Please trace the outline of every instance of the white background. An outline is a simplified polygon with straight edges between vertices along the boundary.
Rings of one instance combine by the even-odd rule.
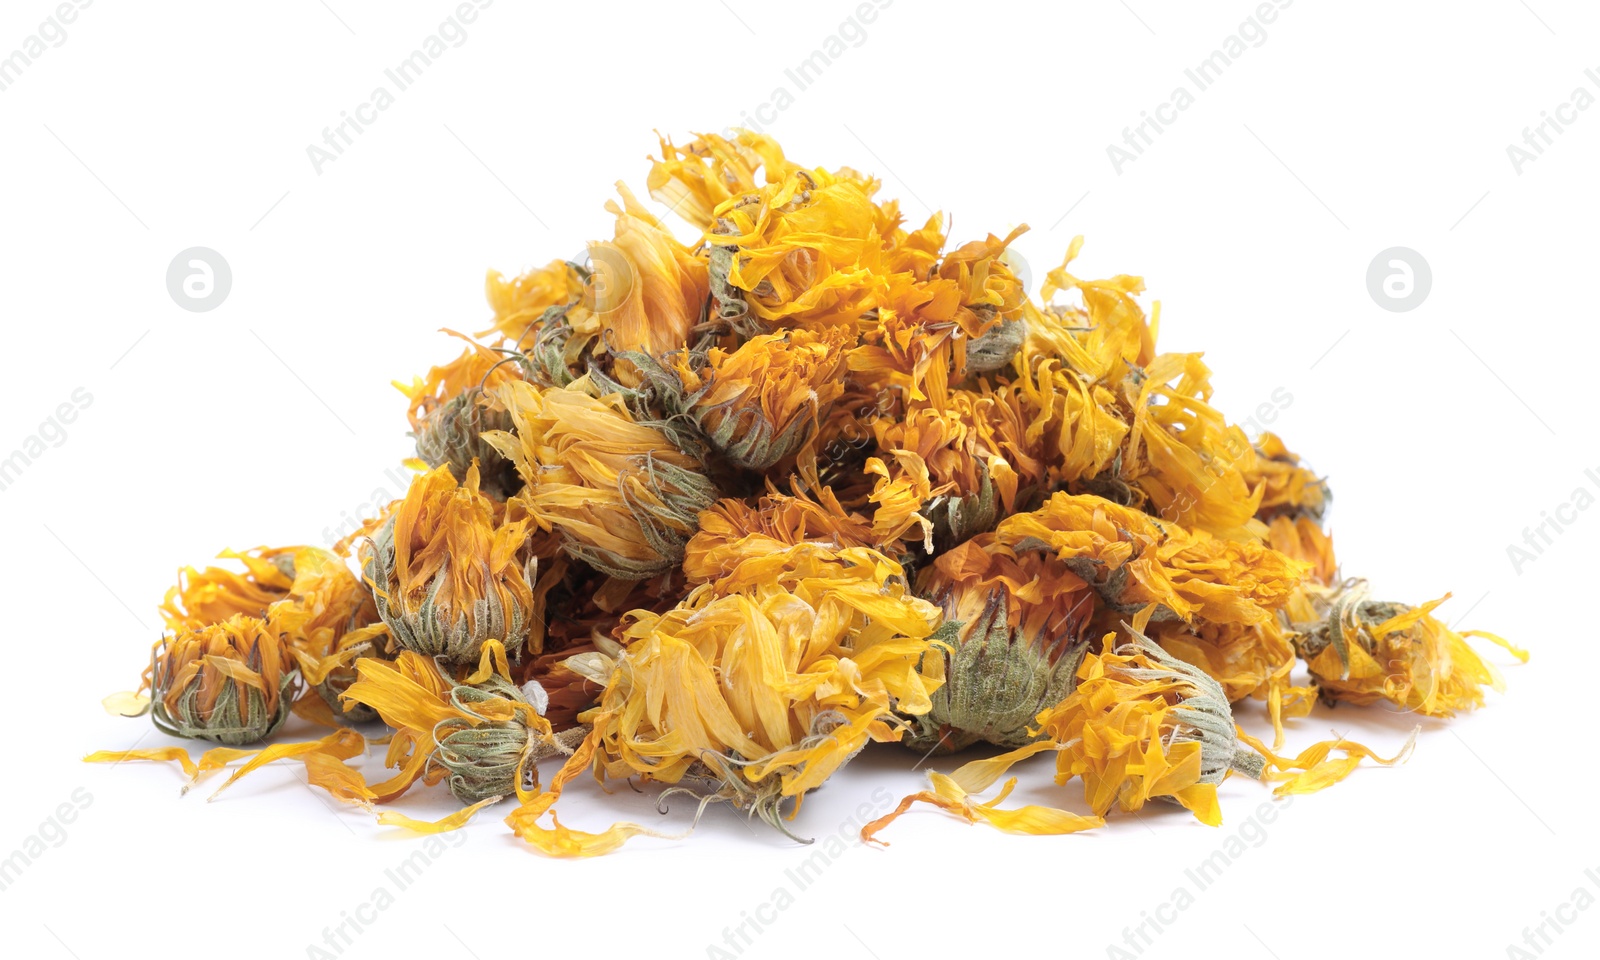
[[[80,387],[93,402],[1,496],[7,683],[0,858],[24,846],[78,789],[93,801],[0,897],[7,956],[97,959],[150,950],[296,958],[364,903],[418,844],[307,791],[298,768],[271,768],[209,805],[165,765],[84,766],[87,751],[133,746],[147,727],[103,715],[99,697],[132,686],[159,624],[154,608],[178,566],[258,543],[323,542],[371,500],[401,493],[389,471],[408,450],[401,396],[388,386],[458,352],[436,329],[486,326],[482,276],[572,256],[611,230],[603,205],[618,177],[642,190],[655,128],[678,139],[740,123],[853,13],[850,1],[522,4],[499,0],[335,162],[316,172],[306,152],[452,13],[451,2],[99,3],[0,94],[0,270],[5,337],[0,457],[21,446]],[[1442,614],[1529,646],[1531,664],[1506,664],[1509,692],[1450,724],[1426,721],[1414,759],[1298,800],[1141,955],[1270,958],[1427,955],[1496,957],[1572,899],[1600,860],[1594,816],[1594,554],[1600,511],[1563,508],[1600,468],[1593,418],[1594,224],[1600,109],[1590,108],[1519,174],[1505,149],[1600,73],[1600,11],[1572,1],[1295,3],[1134,162],[1117,172],[1106,152],[1253,13],[1253,2],[897,3],[767,127],[801,163],[876,172],[917,224],[934,208],[953,212],[956,241],[1031,223],[1018,245],[1040,280],[1076,233],[1088,236],[1079,275],[1142,274],[1163,306],[1162,347],[1207,352],[1222,409],[1242,421],[1281,388],[1293,397],[1272,426],[1334,484],[1333,524],[1345,573],[1369,576],[1379,596],[1418,602],[1455,590]],[[890,827],[891,849],[851,848],[746,948],[744,956],[863,958],[962,955],[1009,944],[1050,955],[1102,957],[1246,823],[1268,792],[1238,780],[1225,785],[1222,829],[1161,809],[1079,836],[1021,839],[921,812]],[[618,855],[582,863],[541,859],[486,815],[345,949],[344,957],[654,954],[697,958],[768,901],[812,850],[716,810],[687,842],[635,841]],[[914,756],[873,749],[806,802],[796,831],[832,835],[861,803],[919,787]],[[196,244],[220,250],[233,266],[232,295],[212,313],[179,310],[164,287],[169,260]],[[1421,251],[1433,271],[1432,295],[1411,313],[1380,310],[1365,288],[1369,260],[1395,244]],[[1291,748],[1339,733],[1391,751],[1415,720],[1389,712],[1322,708],[1293,727]],[[628,789],[608,801],[586,787],[565,803],[567,823],[595,828],[625,817],[682,829],[683,808],[662,819]],[[0,12],[0,58],[24,44],[55,7],[45,0],[7,0]],[[1519,572],[1506,549],[1558,508],[1576,521]],[[1545,948],[1545,956],[1594,957],[1600,910],[1591,906]],[[1081,792],[1053,787],[1042,757],[1018,798],[1081,806]],[[442,790],[403,807],[425,817],[452,809]]]

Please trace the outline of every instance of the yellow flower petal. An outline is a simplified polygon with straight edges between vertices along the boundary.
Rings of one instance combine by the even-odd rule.
[[[466,825],[482,810],[501,801],[504,797],[489,797],[435,821],[424,821],[415,819],[393,811],[386,811],[378,814],[378,822],[383,825],[396,826],[418,834],[430,835],[453,831]]]

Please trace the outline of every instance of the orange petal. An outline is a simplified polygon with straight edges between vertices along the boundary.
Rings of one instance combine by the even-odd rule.
[[[180,747],[168,747],[155,749],[120,751],[99,751],[84,757],[85,762],[98,763],[120,763],[127,760],[143,760],[179,763],[187,775],[192,778],[198,775],[199,769],[191,758],[186,750]]]
[[[482,810],[505,799],[497,796],[485,799],[436,821],[427,821],[417,820],[396,812],[386,811],[378,814],[378,822],[384,825],[397,826],[419,834],[435,834],[449,832],[466,825]]]
[[[348,729],[341,729],[320,740],[298,743],[273,745],[256,752],[250,761],[238,769],[208,798],[208,802],[241,778],[262,767],[282,759],[299,758],[314,754],[340,761],[348,759],[365,750],[365,740],[358,732]],[[249,756],[248,752],[228,750],[212,750],[202,758],[201,769],[219,767],[229,760]],[[326,764],[322,767],[326,774]]]
[[[553,827],[548,829],[531,822],[525,822],[515,828],[518,835],[535,848],[548,855],[558,857],[588,857],[604,855],[615,851],[633,837],[641,835],[669,839],[681,839],[689,834],[666,835],[630,822],[619,822],[597,834],[572,830],[561,825],[558,818],[552,813]]]

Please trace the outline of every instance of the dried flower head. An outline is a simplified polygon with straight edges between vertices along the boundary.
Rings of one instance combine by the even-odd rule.
[[[1231,703],[1249,697],[1265,700],[1279,746],[1283,738],[1283,719],[1307,715],[1316,699],[1314,688],[1292,683],[1291,676],[1299,661],[1282,616],[1255,623],[1214,623],[1204,620],[1150,622],[1147,633],[1168,653],[1207,672],[1219,684]]]
[[[1252,490],[1261,485],[1264,489],[1257,516],[1269,521],[1281,516],[1321,519],[1332,497],[1326,481],[1304,466],[1299,456],[1288,450],[1281,439],[1271,432],[1265,432],[1256,440],[1253,461],[1245,471],[1245,482]]]
[[[1028,228],[1024,225],[1014,229],[1004,239],[991,234],[982,240],[971,241],[948,253],[938,265],[937,275],[940,279],[954,284],[961,293],[961,305],[954,318],[974,344],[1003,323],[1019,320],[1022,313],[1022,305],[1028,293],[1006,257],[1008,249]],[[1004,356],[995,366],[1001,366],[1010,356]],[[1007,333],[1001,341],[1009,341],[1014,336]],[[987,354],[988,350],[980,348],[978,353]],[[1021,330],[1014,335],[1020,342]]]
[[[1062,265],[1049,271],[1039,293],[1044,306],[1032,309],[1024,303],[1024,315],[1027,320],[1027,340],[1039,358],[1057,358],[1090,382],[1116,386],[1155,360],[1155,327],[1159,320],[1159,308],[1154,309],[1148,321],[1136,297],[1146,290],[1141,277],[1122,275],[1103,280],[1081,280],[1067,270],[1082,250],[1083,238],[1079,235],[1070,244]],[[1078,295],[1082,305],[1053,303],[1056,294],[1069,291]]]
[[[417,477],[387,522],[363,548],[364,576],[372,583],[378,612],[399,647],[464,665],[478,662],[485,641],[499,640],[515,655],[542,621],[542,612],[533,588],[537,563],[529,536],[529,519],[510,519],[507,507],[478,492],[478,472],[474,465],[459,484],[446,466]]]
[[[647,182],[651,196],[668,206],[686,221],[705,232],[713,228],[716,208],[734,198],[758,191],[761,184],[782,179],[797,168],[786,160],[778,143],[769,136],[741,130],[731,140],[715,134],[701,134],[681,148],[665,138],[659,139],[663,158],[653,162]],[[757,180],[757,170],[765,173],[761,181]]]
[[[926,802],[971,821],[981,820],[1006,831],[1029,834],[1069,833],[1098,826],[1113,805],[1134,813],[1154,798],[1177,802],[1210,826],[1222,822],[1215,786],[1232,770],[1257,779],[1264,775],[1268,759],[1236,735],[1230,708],[1220,686],[1199,669],[1171,657],[1126,622],[1104,636],[1102,650],[1084,655],[1072,693],[1037,716],[1036,741],[1000,756],[970,762],[949,775],[929,773],[934,790],[906,797],[894,812],[864,827],[862,837],[868,840],[918,802]],[[1056,752],[1058,785],[1080,776],[1094,818],[1046,807],[998,808],[1017,781],[1013,777],[998,796],[980,805],[968,796],[986,788],[1017,763],[1041,752]],[[1118,645],[1119,633],[1128,638]]]
[[[492,327],[476,334],[481,337],[494,333],[516,343],[528,342],[530,334],[553,308],[572,307],[576,312],[584,287],[584,276],[574,264],[555,259],[546,265],[511,279],[496,271],[489,271],[486,282],[486,297],[494,314]]]
[[[1015,551],[1044,550],[1054,555],[1095,588],[1112,607],[1130,614],[1149,604],[1157,604],[1156,618],[1203,619],[1219,623],[1258,623],[1269,620],[1307,576],[1308,567],[1256,541],[1237,541],[1188,530],[1094,496],[1057,493],[1038,510],[1009,516],[996,528],[997,540]]]
[[[807,542],[834,549],[869,546],[872,542],[871,526],[864,517],[845,511],[826,487],[819,489],[817,500],[802,496],[768,495],[753,505],[737,498],[720,500],[699,515],[699,529],[687,546],[682,568],[692,583],[714,582],[718,591],[725,591],[740,574],[742,562],[786,554],[789,548]]]
[[[949,386],[965,380],[971,345],[977,344],[977,357],[989,370],[1003,366],[1022,339],[1022,329],[1001,330],[992,341],[983,339],[993,330],[1021,318],[1023,295],[1021,284],[1004,260],[1005,248],[1027,228],[1020,227],[1004,240],[992,236],[952,251],[928,274],[891,273],[878,297],[877,325],[864,331],[861,345],[851,352],[851,371],[890,383],[913,401],[928,400],[938,408],[947,403]]]
[[[1252,524],[1265,488],[1259,484],[1253,489],[1247,479],[1255,469],[1255,453],[1241,428],[1229,424],[1220,412],[1210,405],[1210,372],[1198,354],[1162,354],[1143,370],[1143,380],[1125,385],[1135,412],[1127,445],[1122,455],[1121,475],[1148,498],[1150,509],[1161,517],[1217,536],[1246,540],[1259,535],[1259,525]]]
[[[1130,429],[1113,389],[1087,379],[1052,356],[1040,356],[1026,343],[1019,358],[1021,370],[1014,388],[1020,392],[1020,402],[1028,416],[1026,439],[1037,444],[1047,468],[1047,479],[1059,484],[1076,484],[1107,476],[1112,484],[1126,489],[1126,484],[1116,478],[1113,470]],[[1127,503],[1132,491],[1127,492],[1121,501]]]
[[[1083,777],[1083,794],[1094,813],[1103,814],[1115,805],[1127,811],[1138,811],[1150,798],[1161,797],[1179,803],[1212,827],[1223,820],[1216,799],[1216,786],[1231,769],[1259,779],[1263,757],[1234,737],[1234,717],[1220,686],[1200,669],[1170,657],[1148,637],[1125,625],[1129,641],[1114,647],[1115,634],[1107,634],[1103,651],[1085,656],[1073,695],[1038,717],[1041,729],[1061,748],[1056,756],[1056,783]]]
[[[598,399],[577,388],[543,389],[524,383],[512,383],[501,389],[500,398],[511,411],[516,434],[492,433],[486,438],[516,465],[527,487],[516,501],[542,529],[557,531],[568,555],[623,579],[643,579],[679,565],[699,512],[714,503],[718,492],[699,461],[679,449],[660,429],[635,421],[619,395]]]
[[[1135,297],[1144,287],[1138,277],[1120,276],[1104,281],[1082,281],[1067,271],[1082,245],[1075,239],[1062,266],[1050,271],[1040,294],[1049,305],[1043,308],[1024,307],[1028,336],[1017,365],[1039,418],[1035,425],[1058,438],[1056,470],[1078,491],[1101,493],[1192,529],[1239,539],[1257,538],[1262,531],[1253,522],[1263,488],[1250,483],[1256,455],[1240,428],[1230,425],[1210,403],[1209,371],[1197,354],[1155,354],[1154,335],[1159,309],[1147,320]],[[1062,291],[1078,294],[1083,305],[1048,303]]]
[[[1096,605],[1096,596],[1089,586],[1057,559],[1033,553],[1014,556],[1005,551],[989,552],[994,535],[981,535],[945,553],[918,576],[917,591],[942,609],[945,624],[939,636],[951,646],[933,655],[944,656],[946,683],[932,694],[930,711],[911,720],[912,732],[903,742],[918,752],[955,752],[980,741],[1012,749],[1037,740],[1035,718],[1040,712],[1061,702],[1070,693],[1086,641],[1084,634]]]
[[[842,392],[847,330],[826,327],[819,331],[797,330],[751,338],[732,351],[714,348],[704,355],[681,351],[673,356],[674,381],[667,386],[678,395],[671,404],[692,418],[712,447],[736,465],[763,472],[794,453],[813,436],[819,422]]]
[[[1308,626],[1295,640],[1323,697],[1362,705],[1386,700],[1402,708],[1430,716],[1448,716],[1483,704],[1483,685],[1502,692],[1505,684],[1497,668],[1480,657],[1466,641],[1466,637],[1482,637],[1504,648],[1525,663],[1529,654],[1497,636],[1481,631],[1456,632],[1432,616],[1432,611],[1449,598],[1449,594],[1417,607],[1371,600],[1366,581],[1356,580],[1344,584],[1331,603],[1326,621]]]
[[[329,551],[310,547],[297,551],[294,558],[296,575],[288,597],[268,607],[265,618],[271,630],[286,642],[303,676],[330,709],[350,722],[368,722],[377,716],[357,705],[347,710],[338,697],[356,679],[355,660],[382,654],[390,628],[381,621],[371,589],[351,571],[344,559]]]
[[[290,651],[261,618],[235,615],[223,621],[199,628],[183,628],[154,647],[149,680],[151,718],[158,729],[172,736],[204,739],[235,746],[260,741],[277,731],[288,718],[300,678]]]
[[[879,417],[871,423],[880,450],[913,453],[927,468],[930,485],[946,490],[923,505],[920,512],[934,523],[936,544],[950,546],[994,528],[1000,517],[1018,510],[1019,500],[1034,500],[1045,482],[1046,464],[1037,444],[1029,435],[1028,415],[1017,392],[1008,386],[996,390],[982,383],[977,390],[953,389],[943,406],[921,401],[911,404],[901,418]]]
[[[162,616],[169,630],[207,626],[238,614],[260,617],[270,605],[286,596],[292,585],[294,574],[294,556],[299,547],[268,548],[263,546],[240,552],[225,549],[218,558],[238,561],[246,568],[243,573],[221,567],[208,567],[202,571],[189,566],[180,571],[177,585],[169,589],[161,606]]]
[[[614,240],[590,245],[591,274],[587,296],[592,300],[595,331],[605,351],[616,353],[640,352],[655,358],[688,345],[693,329],[699,324],[709,291],[708,261],[687,249],[619,182],[624,204],[608,203],[607,210],[616,216]],[[630,387],[638,382],[638,374],[626,364],[618,364],[616,377]]]
[[[715,208],[716,225],[707,240],[734,249],[728,276],[729,284],[742,292],[753,316],[773,326],[819,326],[854,322],[874,306],[882,284],[878,270],[883,259],[882,212],[872,198],[880,183],[848,173],[794,168],[757,191],[733,197]]]
[[[1075,776],[1083,778],[1086,801],[1095,813],[1102,815],[1114,804],[1131,813],[1158,796],[1175,801],[1212,826],[1221,822],[1215,787],[1231,769],[1259,778],[1263,768],[1262,756],[1237,740],[1230,707],[1221,687],[1201,670],[1168,655],[1141,633],[1125,625],[1129,640],[1113,649],[1114,635],[1107,634],[1103,651],[1086,655],[1073,695],[1038,717],[1041,728],[1061,748],[1057,756],[1057,783],[1063,783]]]
[[[429,785],[446,780],[452,793],[465,805],[510,796],[537,783],[537,760],[561,751],[549,725],[535,706],[511,680],[505,650],[497,642],[487,642],[478,669],[458,682],[432,660],[404,650],[394,662],[363,660],[358,663],[360,678],[343,694],[346,700],[369,707],[393,728],[386,764],[400,771],[393,778],[371,787],[381,803],[399,796],[419,781]]]
[[[804,542],[772,557],[745,560],[722,592],[706,583],[666,615],[638,615],[625,630],[626,648],[617,659],[599,706],[588,715],[595,732],[569,765],[590,763],[607,779],[639,777],[666,783],[705,782],[701,800],[729,800],[781,829],[780,808],[818,786],[868,742],[898,739],[904,728],[895,711],[916,715],[929,709],[929,694],[940,685],[939,662],[926,656],[938,615],[932,606],[907,594],[900,566],[864,547],[836,551]],[[513,819],[524,837],[538,843],[549,831],[535,823],[554,799],[549,797]]]
[[[485,493],[502,500],[515,493],[520,485],[513,466],[482,438],[485,431],[511,429],[510,417],[493,392],[505,383],[522,379],[520,369],[497,351],[469,341],[469,347],[453,362],[432,368],[425,378],[414,378],[412,385],[395,384],[409,399],[408,417],[416,440],[417,457],[430,467],[449,466],[454,476],[461,481],[474,461],[478,463]]]

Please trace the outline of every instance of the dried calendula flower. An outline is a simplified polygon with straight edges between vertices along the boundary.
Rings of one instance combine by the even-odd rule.
[[[1017,556],[985,550],[993,535],[981,535],[943,554],[917,577],[917,591],[943,609],[945,626],[938,635],[952,647],[929,655],[945,657],[946,683],[932,694],[930,711],[911,720],[912,731],[902,743],[920,753],[958,751],[978,741],[1015,749],[1039,738],[1035,717],[1070,694],[1086,644],[1085,632],[1096,604],[1095,591],[1057,559],[1034,553]]]
[[[782,829],[781,807],[817,787],[869,741],[897,740],[904,728],[894,711],[915,715],[929,709],[929,695],[940,684],[939,661],[926,656],[938,614],[932,606],[907,594],[900,566],[864,547],[837,551],[804,542],[774,556],[745,560],[720,592],[709,583],[665,615],[640,615],[625,630],[627,646],[616,662],[599,706],[585,716],[595,731],[567,768],[588,763],[608,780],[639,776],[662,783],[705,782],[701,801],[728,800]],[[528,803],[512,820],[520,835],[548,850],[549,830],[536,823],[555,799],[549,796]]]
[[[867,458],[864,473],[877,477],[871,491],[873,543],[890,551],[902,539],[920,546],[925,553],[932,554],[935,550],[933,519],[924,512],[925,505],[954,490],[954,480],[935,485],[925,461],[917,454],[908,450],[889,450],[887,461],[878,457]]]
[[[949,387],[965,380],[967,358],[974,355],[990,371],[1005,365],[1023,338],[1023,328],[997,329],[1020,320],[1024,290],[1003,258],[1007,246],[1027,228],[1020,227],[1004,240],[991,236],[949,253],[928,276],[897,272],[888,276],[886,288],[879,293],[877,327],[865,330],[861,345],[851,352],[851,371],[885,380],[904,392],[909,401],[928,400],[941,408],[947,401]]]
[[[294,556],[299,547],[268,548],[263,546],[244,551],[224,550],[218,558],[238,561],[246,568],[243,573],[221,567],[208,567],[203,571],[190,567],[180,571],[178,584],[169,589],[161,606],[162,617],[170,630],[210,625],[238,614],[259,616],[273,603],[286,597],[292,585],[294,574]]]
[[[1316,689],[1291,682],[1291,675],[1298,662],[1290,622],[1319,618],[1326,609],[1325,595],[1336,570],[1331,542],[1311,518],[1279,516],[1269,525],[1269,543],[1277,553],[1309,566],[1307,578],[1278,602],[1275,617],[1249,621],[1214,622],[1198,616],[1186,621],[1151,621],[1148,626],[1149,634],[1168,652],[1205,670],[1222,685],[1231,702],[1250,696],[1266,701],[1275,732],[1275,743],[1281,747],[1284,737],[1283,719],[1307,715],[1316,697]]]
[[[1028,416],[1016,391],[1006,385],[997,390],[984,383],[976,390],[952,389],[944,405],[921,401],[909,405],[902,417],[878,417],[871,424],[880,451],[914,454],[927,468],[930,484],[946,491],[932,498],[919,511],[934,524],[936,545],[947,547],[993,529],[999,518],[1015,511],[1022,500],[1035,501],[1046,476],[1046,462],[1029,433]]]
[[[1153,511],[1161,517],[1214,535],[1246,540],[1260,534],[1259,524],[1253,522],[1265,489],[1262,483],[1252,488],[1248,481],[1255,467],[1255,454],[1241,428],[1230,424],[1209,402],[1211,394],[1210,373],[1198,354],[1164,354],[1155,358],[1136,380],[1125,381],[1124,390],[1135,411],[1127,446],[1122,454],[1121,474],[1148,498]]]
[[[705,330],[738,331],[746,336],[766,332],[766,324],[751,315],[745,292],[727,281],[739,256],[739,248],[716,235],[734,228],[727,222],[718,223],[716,212],[720,206],[743,202],[768,183],[781,181],[799,168],[784,158],[784,154],[775,139],[745,129],[726,139],[716,134],[699,134],[688,146],[676,147],[669,139],[661,138],[661,160],[650,164],[650,195],[666,205],[697,230],[707,233],[707,285],[711,294]]]
[[[520,369],[499,352],[469,341],[469,347],[454,361],[431,369],[425,378],[414,378],[412,385],[395,384],[410,401],[408,416],[416,442],[417,457],[430,467],[447,466],[458,480],[465,479],[468,468],[477,461],[484,491],[497,499],[506,499],[521,486],[513,466],[482,438],[486,431],[512,429],[509,414],[493,392],[507,382],[522,379]]]
[[[1371,600],[1365,580],[1347,582],[1332,601],[1326,622],[1305,626],[1296,641],[1321,694],[1328,699],[1367,705],[1382,700],[1428,716],[1448,716],[1483,704],[1483,685],[1502,692],[1505,684],[1498,670],[1476,653],[1464,638],[1481,637],[1501,646],[1525,663],[1529,655],[1504,639],[1483,631],[1455,632],[1431,614],[1450,594],[1417,607]]]
[[[473,466],[459,485],[446,466],[417,477],[384,526],[362,547],[364,576],[373,584],[377,610],[399,647],[461,664],[477,663],[486,640],[499,640],[513,653],[520,651],[542,617],[534,590],[537,562],[529,536],[530,520],[508,517],[508,508],[479,492],[477,468]]]
[[[1150,622],[1147,632],[1167,652],[1202,669],[1220,684],[1231,703],[1252,696],[1266,701],[1276,738],[1281,746],[1284,719],[1308,714],[1317,696],[1314,688],[1293,683],[1290,677],[1298,661],[1289,630],[1282,616],[1256,623],[1213,623],[1199,618],[1187,624],[1181,621]]]
[[[476,334],[480,337],[493,333],[514,342],[525,342],[530,332],[551,309],[570,305],[577,309],[584,287],[584,276],[574,264],[555,259],[546,265],[511,279],[496,271],[489,271],[486,282],[486,297],[494,313],[493,326]]]
[[[1063,457],[1058,470],[1086,493],[1117,489],[1117,499],[1193,529],[1241,540],[1258,538],[1262,531],[1255,518],[1265,487],[1256,471],[1256,454],[1241,429],[1230,424],[1210,403],[1210,373],[1198,354],[1155,354],[1154,328],[1160,319],[1157,308],[1148,323],[1135,297],[1144,288],[1138,277],[1119,276],[1105,281],[1082,281],[1067,271],[1082,245],[1080,237],[1073,242],[1064,264],[1049,273],[1041,295],[1048,301],[1063,290],[1081,294],[1083,306],[1024,307],[1028,335],[1019,368],[1041,415],[1054,418]],[[1127,436],[1115,449],[1106,443],[1119,433]]]
[[[1064,399],[1066,417],[1058,417],[1063,478],[1080,483],[1073,491],[1104,492],[1096,487],[1117,488],[1120,500],[1191,528],[1240,540],[1258,538],[1263,530],[1255,516],[1268,489],[1267,474],[1242,429],[1229,423],[1211,404],[1210,372],[1198,354],[1155,354],[1155,331],[1160,309],[1154,309],[1149,323],[1134,296],[1144,290],[1140,278],[1123,276],[1104,281],[1082,281],[1067,271],[1082,242],[1075,239],[1063,266],[1051,271],[1041,293],[1047,301],[1062,290],[1080,293],[1083,307],[1052,305],[1042,309],[1024,308],[1029,331],[1019,367],[1041,413],[1049,413]],[[1126,437],[1107,459],[1107,441],[1120,432]],[[1065,371],[1079,382],[1058,376]]]
[[[698,532],[688,543],[682,569],[693,583],[714,582],[723,592],[743,577],[741,564],[747,560],[786,555],[789,548],[807,542],[834,549],[870,546],[873,532],[867,519],[844,510],[827,487],[819,488],[817,498],[770,494],[753,505],[738,499],[722,499],[700,515]]]
[[[872,198],[880,183],[845,172],[792,168],[777,182],[770,183],[756,192],[735,196],[716,207],[715,226],[706,238],[709,243],[733,248],[727,283],[741,291],[752,315],[771,325],[812,327],[854,322],[872,308],[884,287],[880,272],[884,249],[880,211]]]
[[[236,615],[220,622],[199,628],[184,628],[155,645],[147,685],[150,692],[148,707],[155,726],[168,735],[239,745],[257,742],[275,733],[287,721],[300,678],[290,651],[261,618]]]
[[[678,448],[660,429],[636,421],[619,395],[598,399],[578,388],[542,389],[526,383],[510,383],[499,394],[512,414],[516,434],[490,433],[486,438],[515,463],[527,487],[516,501],[542,529],[558,531],[563,547],[570,556],[622,579],[644,579],[680,564],[685,544],[694,531],[698,513],[715,502],[718,492],[699,461]]]
[[[1019,376],[1015,383],[1022,409],[1028,416],[1025,439],[1038,445],[1050,479],[1067,485],[1110,475],[1129,431],[1115,393],[1104,385],[1097,384],[1061,363],[1058,358],[1037,352],[1032,344],[1026,342],[1018,358]],[[1127,486],[1113,477],[1111,482]]]
[[[708,261],[688,250],[619,182],[624,206],[611,202],[606,208],[617,217],[613,240],[590,245],[593,275],[590,279],[596,322],[606,351],[618,353],[637,351],[656,358],[687,346],[694,327],[700,322],[708,291]],[[620,363],[615,376],[629,387],[637,384],[637,372]]]
[[[344,693],[344,698],[372,709],[395,730],[388,749],[387,765],[400,769],[396,776],[371,788],[380,803],[395,798],[419,781],[431,784],[446,779],[452,793],[465,805],[513,795],[524,786],[524,778],[537,787],[537,760],[565,750],[535,706],[511,680],[504,648],[492,640],[483,646],[482,661],[473,673],[458,682],[428,659],[405,650],[394,662],[363,660],[358,663],[360,678]]]
[[[740,131],[731,140],[715,134],[701,134],[685,146],[679,148],[666,138],[659,139],[663,158],[653,162],[647,183],[651,196],[667,205],[683,219],[703,231],[713,227],[715,209],[732,198],[757,191],[761,184],[780,180],[796,168],[784,158],[783,151],[771,137],[749,131]],[[755,173],[763,170],[764,178],[758,181]]]
[[[1232,770],[1260,779],[1267,761],[1237,736],[1228,702],[1218,684],[1199,669],[1173,658],[1129,624],[1121,625],[1127,639],[1118,645],[1116,632],[1105,634],[1101,651],[1085,654],[1073,693],[1037,716],[1041,740],[1001,756],[972,762],[935,784],[935,793],[910,796],[896,812],[867,826],[862,835],[867,840],[920,799],[973,820],[980,811],[965,795],[988,786],[1015,763],[1041,752],[1056,752],[1058,785],[1081,777],[1087,803],[1098,819],[1114,806],[1135,813],[1153,798],[1175,802],[1191,811],[1201,822],[1214,826],[1222,822],[1215,787]],[[1098,822],[1050,808],[1026,808],[1030,815],[996,808],[1001,796],[983,806],[981,818],[1000,828],[1025,833],[1058,833],[1095,826]]]
[[[1145,291],[1142,278],[1122,274],[1106,280],[1084,281],[1067,271],[1082,249],[1083,236],[1072,240],[1062,265],[1049,271],[1039,293],[1043,308],[1025,302],[1022,312],[1027,322],[1026,343],[1037,358],[1056,358],[1090,383],[1116,387],[1155,359],[1155,328],[1159,319],[1159,303],[1153,307],[1149,323],[1135,296]],[[1072,290],[1080,296],[1081,305],[1053,303],[1056,293]]]
[[[1040,726],[1052,741],[1062,746],[1057,757],[1058,783],[1075,776],[1083,778],[1086,799],[1095,813],[1104,814],[1113,804],[1134,812],[1150,799],[1160,797],[1176,801],[1209,825],[1221,822],[1214,788],[1231,769],[1258,778],[1263,770],[1263,757],[1237,740],[1229,704],[1219,685],[1201,670],[1172,657],[1138,631],[1125,626],[1129,639],[1113,650],[1111,634],[1102,653],[1086,655],[1074,694],[1039,717]]]
[[[984,344],[984,338],[1005,324],[1020,319],[1027,292],[1006,257],[1008,249],[1029,227],[1023,225],[1014,229],[1004,239],[991,234],[984,239],[969,242],[945,255],[938,266],[937,275],[940,279],[953,283],[961,293],[961,307],[955,318],[971,340],[969,356],[976,354],[992,362],[986,369],[996,369],[1009,360],[1014,347],[995,353],[1001,344],[1021,344],[1025,331],[1018,328]]]
[[[819,422],[843,391],[844,351],[848,330],[826,327],[818,332],[802,330],[753,337],[731,351],[714,348],[704,355],[682,350],[671,357],[673,381],[666,385],[675,394],[670,405],[692,418],[712,447],[735,464],[750,470],[765,471],[792,454],[814,434]]]
[[[1107,603],[1130,615],[1148,604],[1158,604],[1157,618],[1202,619],[1220,623],[1259,623],[1270,619],[1308,575],[1307,566],[1255,541],[1238,541],[1187,530],[1096,496],[1057,493],[1038,510],[1009,516],[998,525],[996,541],[1017,552],[1043,550],[1053,554],[1098,590]]]
[[[329,551],[305,547],[295,554],[295,578],[288,597],[269,607],[265,618],[270,628],[286,642],[307,681],[328,707],[350,722],[367,722],[377,715],[357,705],[347,710],[338,697],[356,678],[354,662],[362,657],[380,655],[390,628],[381,621],[371,589],[349,569],[344,559]]]
[[[1255,456],[1245,475],[1245,482],[1253,489],[1259,485],[1264,486],[1264,492],[1258,508],[1258,516],[1268,521],[1284,516],[1320,519],[1332,498],[1326,481],[1301,464],[1301,457],[1288,450],[1281,439],[1273,433],[1264,432],[1255,441]]]

